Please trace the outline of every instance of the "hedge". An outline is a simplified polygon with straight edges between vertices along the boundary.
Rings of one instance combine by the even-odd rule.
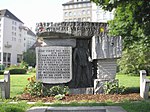
[[[0,70],[0,75],[3,75],[4,74],[4,70]]]
[[[25,69],[17,68],[19,69],[14,68],[16,69],[11,69],[9,70],[10,74],[26,74],[27,72],[27,70]]]

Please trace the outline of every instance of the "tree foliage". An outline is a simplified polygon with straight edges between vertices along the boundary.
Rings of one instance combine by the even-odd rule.
[[[23,61],[27,63],[29,66],[33,66],[33,68],[36,64],[36,56],[35,51],[31,50],[27,50],[27,51],[23,53]]]
[[[111,11],[111,10],[115,9],[115,15],[114,20],[109,21],[109,34],[115,36],[122,36],[123,40],[123,49],[124,47],[123,55],[120,61],[119,60],[120,69],[125,73],[133,72],[137,73],[140,69],[150,69],[150,61],[149,59],[150,55],[149,51],[150,53],[150,0],[90,0],[96,3],[101,6],[102,9]]]

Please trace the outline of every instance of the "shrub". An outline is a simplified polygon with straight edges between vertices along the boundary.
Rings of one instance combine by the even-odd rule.
[[[26,74],[27,70],[25,69],[10,69],[9,72],[10,70],[10,74]]]
[[[123,86],[119,87],[118,82],[108,81],[104,83],[104,88],[103,86],[104,89],[104,93],[107,94],[124,94],[126,90],[127,89]]]
[[[27,79],[29,82],[26,86],[24,90],[25,93],[28,93],[32,96],[38,96],[36,97],[45,96],[50,96],[63,95],[68,95],[69,93],[69,88],[66,86],[54,86],[50,88],[51,89],[45,87],[42,82],[36,81],[36,80],[35,76],[32,77]],[[57,96],[59,97],[61,96]]]
[[[139,75],[139,71],[142,70],[146,70],[149,75],[150,75],[150,57],[149,59],[150,55],[150,49],[145,49],[145,48],[138,45],[133,45],[132,49],[127,49],[123,51],[123,55],[122,56],[118,61],[119,69],[121,73],[126,74],[135,74]]]
[[[4,73],[4,71],[2,70],[0,70],[0,75],[3,75]]]
[[[34,68],[32,68],[27,70],[29,71],[27,72],[32,73],[36,73],[36,69]]]
[[[25,90],[23,91],[26,93],[28,93],[32,96],[39,96],[37,97],[41,96],[44,96],[43,91],[43,86],[42,82],[37,82],[35,78],[35,76],[32,77],[27,79],[29,82],[26,86]]]
[[[69,90],[68,86],[58,86],[60,85],[51,87],[49,92],[50,96],[53,96],[61,94],[61,95],[65,94],[63,95],[69,94]]]

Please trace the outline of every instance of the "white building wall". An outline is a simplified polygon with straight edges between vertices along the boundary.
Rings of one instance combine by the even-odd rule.
[[[96,10],[97,18],[97,22],[105,22],[105,23],[110,20],[113,20],[114,18],[114,10],[110,11],[112,12],[108,11],[105,11],[98,6],[97,7],[97,12]]]
[[[31,35],[27,35],[26,42],[26,50],[30,48],[36,41],[36,37]]]
[[[25,43],[24,40],[24,30],[19,28],[19,27],[23,25],[23,23],[10,19],[6,17],[3,17],[3,22],[2,20],[3,26],[3,31],[2,29],[3,34],[2,38],[2,42],[1,46],[2,48],[1,50],[2,54],[5,53],[11,53],[11,63],[9,64],[17,64],[17,54],[18,54],[22,55],[25,48],[23,47],[25,47],[24,44]],[[2,64],[6,64],[4,63],[3,62],[3,54],[1,58],[2,60]]]

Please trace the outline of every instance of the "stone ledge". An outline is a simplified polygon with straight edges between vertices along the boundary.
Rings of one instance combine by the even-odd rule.
[[[95,106],[91,107],[87,106],[80,106],[76,107],[34,107],[26,111],[29,112],[128,112],[126,111],[121,107],[119,106]]]

